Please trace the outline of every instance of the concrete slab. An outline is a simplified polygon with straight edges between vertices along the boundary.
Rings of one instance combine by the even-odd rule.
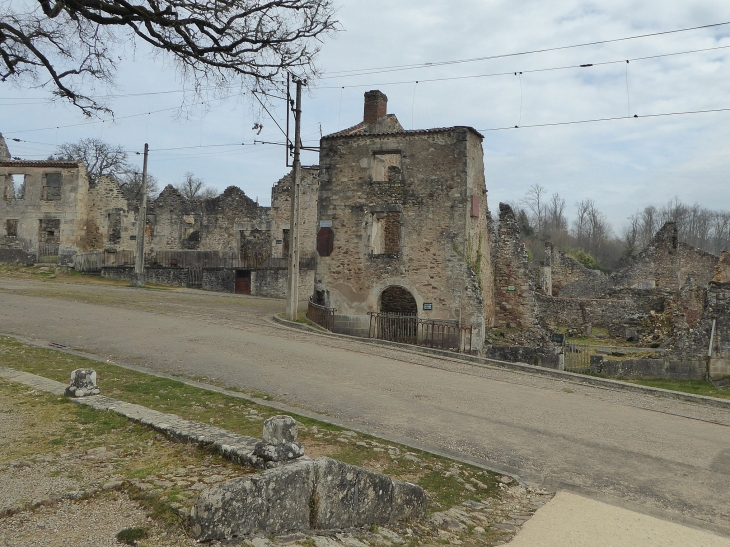
[[[554,498],[535,513],[508,545],[510,547],[568,547],[572,546],[589,547],[730,547],[730,539],[710,532],[693,528],[639,513],[567,492],[558,492]]]

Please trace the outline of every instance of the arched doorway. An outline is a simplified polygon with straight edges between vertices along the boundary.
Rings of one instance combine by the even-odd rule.
[[[378,338],[393,341],[407,343],[416,343],[417,339],[418,318],[417,314],[418,310],[416,300],[408,290],[399,286],[389,286],[381,293],[380,304],[380,313],[376,315],[377,320],[374,326],[371,318],[371,333],[374,327]]]
[[[408,290],[400,286],[389,286],[381,293],[380,312],[385,313],[403,315],[417,315],[418,309],[416,300]]]

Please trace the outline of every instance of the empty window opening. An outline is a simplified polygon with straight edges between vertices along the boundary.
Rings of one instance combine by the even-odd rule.
[[[376,181],[397,183],[401,182],[402,176],[402,159],[400,153],[383,153],[381,154],[374,154],[373,159],[372,174],[372,180]]]
[[[254,229],[249,231],[243,230],[240,231],[240,260],[245,264],[254,267],[261,267],[271,257],[271,239],[269,231]]]
[[[60,242],[60,219],[40,219],[40,230],[39,239],[40,243],[49,244],[56,244]]]
[[[398,286],[390,286],[384,290],[381,296],[380,312],[385,313],[392,313],[402,315],[417,315],[418,309],[417,302],[411,293],[405,288]]]
[[[400,251],[400,239],[401,213],[396,212],[378,213],[374,213],[372,219],[371,244],[371,253],[374,255],[397,255]]]
[[[117,211],[108,214],[108,244],[118,244],[121,242],[122,234],[122,223],[121,212],[115,212]]]
[[[9,237],[17,237],[18,229],[18,219],[6,219],[6,235]]]
[[[48,173],[45,177],[44,185],[42,191],[42,199],[48,201],[61,200],[61,187],[62,177],[61,173]]]
[[[6,199],[11,200],[19,200],[24,199],[25,193],[25,174],[9,174],[10,183],[6,191]]]
[[[290,246],[290,229],[283,229],[283,233],[282,240],[283,244],[282,247],[282,258],[289,258]]]

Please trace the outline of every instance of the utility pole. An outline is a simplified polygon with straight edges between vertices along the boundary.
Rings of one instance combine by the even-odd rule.
[[[302,81],[296,79],[295,127],[293,170],[291,189],[291,212],[290,216],[289,245],[290,250],[287,286],[287,303],[286,316],[288,320],[293,321],[297,320],[299,272],[299,207],[301,174],[300,151],[301,107]]]
[[[144,244],[146,232],[146,217],[147,195],[147,175],[148,153],[148,144],[145,142],[144,151],[141,197],[141,202],[138,217],[136,244],[136,250],[135,271],[132,280],[132,286],[142,287],[145,286],[144,257]]]

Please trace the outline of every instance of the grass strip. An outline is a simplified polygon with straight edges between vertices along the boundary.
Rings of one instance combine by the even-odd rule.
[[[211,423],[219,427],[248,436],[261,437],[263,420],[280,412],[269,407],[231,396],[191,386],[179,381],[156,377],[107,363],[100,362],[50,349],[28,345],[9,337],[0,337],[0,365],[34,374],[65,383],[69,381],[71,371],[77,368],[93,368],[97,372],[99,384],[104,395],[199,422]],[[312,457],[325,456],[387,474],[395,478],[421,485],[429,495],[434,509],[448,508],[468,500],[480,500],[497,497],[499,492],[498,475],[476,467],[458,463],[448,459],[306,417],[292,414],[300,425],[299,440],[304,444],[306,453]]]

